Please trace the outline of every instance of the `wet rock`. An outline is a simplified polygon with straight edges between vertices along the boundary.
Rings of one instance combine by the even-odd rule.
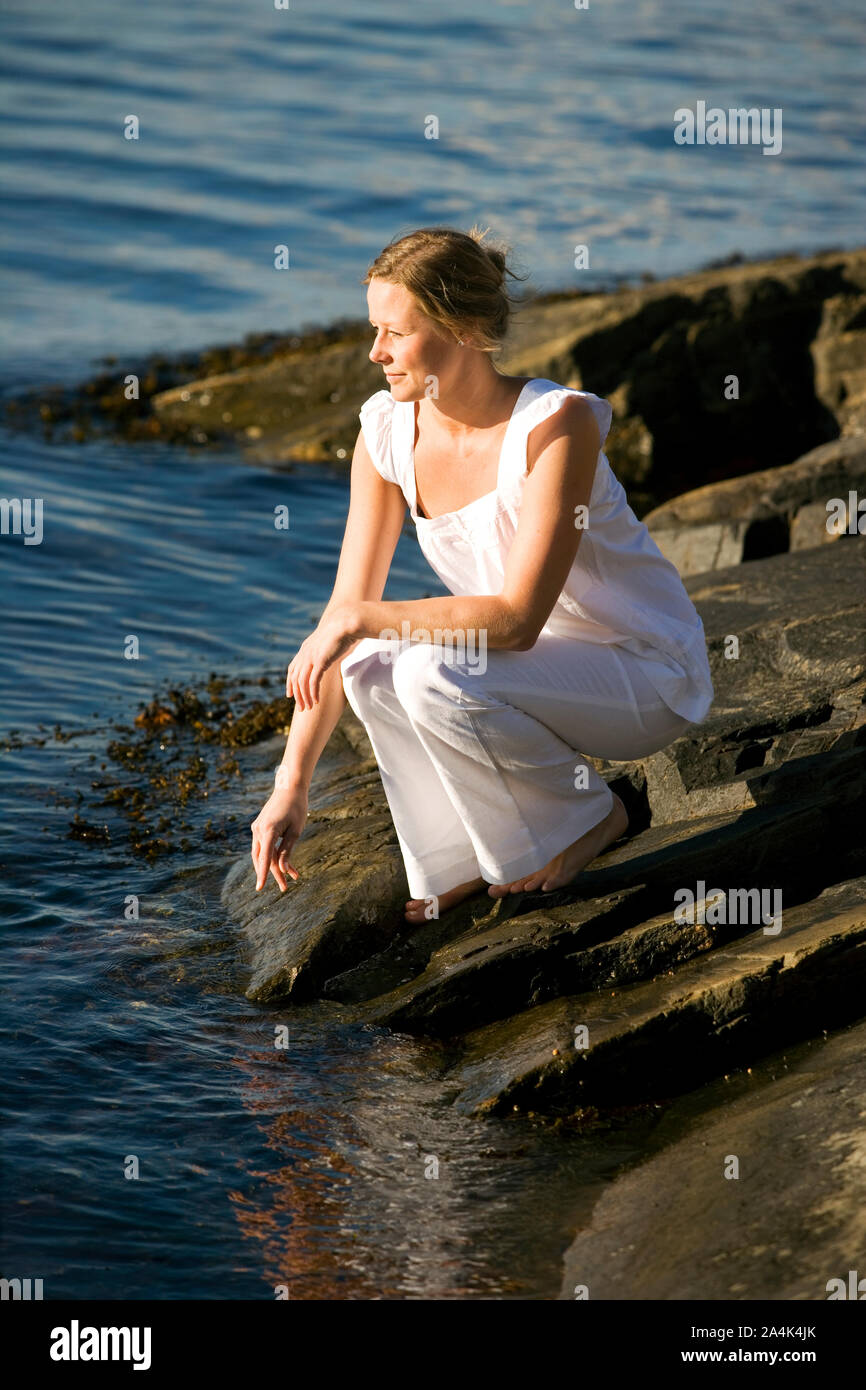
[[[320,996],[326,980],[337,971],[346,970],[393,940],[405,898],[405,874],[374,759],[356,754],[357,732],[347,733],[348,726],[358,723],[349,709],[329,744],[328,757],[320,760],[311,790],[308,823],[291,856],[300,877],[282,894],[271,875],[259,893],[255,892],[255,872],[249,852],[235,862],[224,883],[221,899],[235,925],[243,930],[250,944],[251,974],[246,996],[261,1002],[291,997],[296,1001]],[[284,743],[266,746],[259,754],[266,760],[258,794],[262,805],[267,798]]]
[[[774,937],[758,926],[731,943],[705,951],[677,969],[646,980],[618,982],[616,987],[572,994],[465,1034],[463,1055],[454,1068],[457,1106],[468,1113],[503,1114],[515,1109],[570,1112],[579,1106],[635,1103],[669,1098],[783,1045],[861,1018],[866,966],[866,876],[831,886],[816,898],[782,912],[782,930]],[[689,883],[683,874],[674,883]],[[655,922],[637,930],[653,930]]]
[[[862,1023],[776,1061],[771,1077],[754,1079],[742,1095],[717,1095],[724,1112],[690,1121],[687,1134],[665,1144],[665,1131],[684,1123],[676,1107],[667,1113],[656,1136],[662,1152],[617,1179],[602,1196],[564,1257],[561,1299],[574,1299],[576,1286],[586,1286],[590,1299],[767,1300],[824,1300],[853,1267],[864,1273],[862,1254],[866,1242],[863,1173],[866,1157],[862,1116],[866,1113],[866,1024]],[[738,1159],[738,1177],[725,1177],[733,1169],[731,1158]],[[720,1343],[704,1341],[688,1344],[703,1349]],[[820,999],[810,1005],[822,1013]]]
[[[797,902],[821,880],[832,880],[855,866],[866,869],[866,856],[853,812],[866,793],[866,762],[857,750],[838,755],[832,768],[823,760],[812,759],[811,780],[820,786],[809,806],[785,794],[788,768],[781,770],[776,802],[745,815],[712,816],[696,820],[686,828],[679,825],[645,831],[622,848],[601,857],[580,879],[581,901],[555,909],[547,905],[554,894],[521,894],[520,916],[488,927],[481,925],[434,952],[422,974],[376,1002],[366,1017],[404,1031],[443,1036],[461,1034],[489,1020],[505,1018],[549,999],[645,977],[674,967],[738,934],[733,926],[688,928],[675,919],[674,889],[704,882],[708,893],[715,887],[759,883],[768,897],[778,892],[782,903]],[[816,821],[823,818],[833,851],[812,864]],[[342,997],[332,981],[329,993]]]
[[[718,699],[708,720],[662,752],[631,764],[593,761],[645,818],[566,889],[553,894],[523,894],[497,900],[482,892],[442,917],[410,928],[401,915],[407,889],[376,765],[363,728],[347,708],[331,742],[344,750],[338,773],[321,762],[309,830],[298,845],[297,862],[306,880],[281,897],[272,882],[256,897],[248,858],[229,876],[223,901],[251,945],[251,998],[264,999],[328,997],[368,1023],[449,1040],[456,1053],[454,1092],[468,1109],[507,1111],[517,1104],[537,1111],[638,1103],[669,1094],[769,1048],[776,1025],[801,1038],[815,1029],[816,1013],[796,1006],[807,990],[824,991],[836,1022],[858,1016],[862,911],[857,897],[853,919],[827,924],[840,902],[823,892],[866,873],[866,855],[859,812],[866,788],[866,656],[860,596],[866,546],[853,542],[746,563],[687,582],[705,623]],[[781,897],[784,926],[777,941],[750,918],[682,922],[675,893],[685,887],[708,896],[734,885]],[[563,1043],[580,1019],[602,1029],[591,1059],[566,1057]],[[740,637],[740,657],[726,657],[731,634]]]
[[[837,439],[814,449],[790,465],[712,484],[690,491],[650,511],[643,519],[660,549],[684,577],[737,564],[741,561],[838,542],[857,532],[859,518],[854,499],[866,497],[866,434]],[[835,501],[840,505],[828,509],[828,502]],[[841,530],[835,526],[839,515]]]
[[[329,980],[326,995],[341,1001],[379,996],[364,1017],[404,1031],[449,1036],[490,1017],[501,1017],[557,992],[562,975],[573,976],[573,956],[578,949],[616,934],[637,912],[636,895],[647,896],[643,885],[622,892],[603,895],[538,912],[527,911],[527,894],[516,913],[514,901],[502,900],[497,906],[484,889],[477,899],[478,917],[456,936],[452,928],[445,943],[439,946],[435,929],[416,935],[414,976],[385,995],[387,960],[372,960],[365,971],[356,970]],[[451,928],[455,918],[449,911],[447,927]]]

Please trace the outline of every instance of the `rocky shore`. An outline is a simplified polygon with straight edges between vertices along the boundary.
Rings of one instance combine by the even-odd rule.
[[[705,723],[652,757],[623,765],[594,760],[631,811],[631,829],[568,889],[492,900],[483,892],[437,920],[410,928],[401,915],[407,884],[366,731],[347,708],[315,777],[308,826],[292,857],[302,877],[282,896],[272,881],[257,895],[249,857],[240,857],[226,876],[222,905],[248,942],[249,997],[265,1007],[317,999],[338,1002],[348,1019],[442,1040],[443,1078],[454,1105],[466,1113],[593,1128],[655,1106],[664,1116],[648,1158],[613,1181],[564,1256],[561,1299],[585,1288],[594,1299],[825,1299],[830,1280],[857,1266],[863,1251],[863,1048],[866,1011],[866,605],[866,547],[861,536],[836,541],[702,573],[684,580],[705,624],[717,700]],[[263,802],[283,740],[259,746],[250,787]],[[751,888],[771,912],[743,917],[731,907]],[[678,1109],[700,1093],[702,1112],[684,1128]],[[682,890],[690,891],[696,911],[683,921]],[[736,1101],[726,1092],[728,1080],[740,1083]]]
[[[862,435],[866,422],[866,248],[757,262],[742,261],[603,294],[576,290],[528,298],[519,308],[498,366],[506,373],[547,377],[609,398],[615,412],[606,450],[638,516],[697,486],[787,464],[841,436]],[[380,369],[369,362],[370,330],[364,317],[289,335],[263,334],[194,354],[155,354],[138,361],[106,360],[104,370],[75,388],[43,387],[5,401],[6,423],[30,428],[37,421],[51,437],[85,441],[100,430],[128,440],[157,439],[197,448],[240,447],[252,461],[287,467],[305,459],[348,468],[358,428],[359,403],[384,385]],[[745,559],[779,549],[778,528],[752,525]]]
[[[630,809],[631,830],[568,889],[492,900],[484,892],[437,920],[412,928],[401,918],[406,885],[393,827],[365,730],[347,708],[317,771],[308,826],[295,852],[301,879],[282,896],[272,882],[257,895],[249,858],[240,859],[227,874],[223,903],[250,943],[249,997],[264,1003],[326,997],[354,1007],[366,1021],[453,1041],[454,1103],[474,1111],[570,1113],[576,1108],[664,1099],[779,1046],[862,1017],[866,942],[866,854],[861,815],[866,769],[866,628],[863,601],[866,546],[853,537],[838,544],[746,563],[685,581],[705,623],[717,700],[706,722],[650,758],[624,764],[592,760]],[[714,891],[754,886],[781,896],[782,914],[777,930],[709,910]],[[687,887],[707,908],[690,923],[678,919],[675,892]],[[575,1028],[588,1028],[590,1046],[575,1046]],[[739,637],[740,656],[726,656],[729,635]],[[281,744],[269,747],[268,772],[279,759]]]
[[[824,1298],[825,1281],[862,1261],[862,1091],[854,1051],[866,1018],[866,553],[859,499],[866,494],[866,249],[722,267],[614,293],[548,295],[525,304],[500,365],[506,372],[547,377],[609,397],[616,409],[607,452],[635,510],[679,570],[704,623],[716,695],[708,720],[656,755],[629,763],[594,762],[630,810],[630,830],[568,889],[492,900],[484,892],[424,926],[410,927],[401,914],[408,891],[394,831],[367,733],[347,708],[315,772],[308,826],[292,857],[302,877],[282,896],[271,878],[258,895],[248,851],[228,869],[223,908],[248,945],[248,997],[262,1006],[327,999],[360,1022],[439,1039],[453,1105],[472,1115],[520,1115],[592,1125],[616,1108],[683,1105],[694,1090],[773,1065],[791,1047],[801,1058],[720,1108],[613,1184],[565,1259],[562,1298],[586,1283],[596,1298]],[[361,401],[383,384],[367,358],[367,326],[344,324],[316,336],[263,340],[185,360],[143,363],[141,400],[120,403],[124,364],[78,390],[7,401],[8,418],[88,435],[94,428],[206,446],[240,443],[250,460],[288,467],[302,459],[347,466]],[[266,799],[284,744],[285,701],[259,704],[249,728],[207,739],[231,747],[230,772],[255,807]],[[744,1155],[751,1186],[721,1181],[722,1155]],[[796,1225],[805,1213],[817,1223],[814,1242]]]

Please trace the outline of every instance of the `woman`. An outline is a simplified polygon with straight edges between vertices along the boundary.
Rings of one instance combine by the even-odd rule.
[[[382,367],[388,385],[364,402],[352,464],[350,508],[334,589],[322,619],[288,666],[286,691],[296,702],[286,751],[270,798],[251,827],[258,891],[271,871],[282,892],[297,875],[289,856],[304,827],[312,772],[347,700],[368,731],[401,847],[410,893],[404,916],[412,923],[437,915],[487,885],[489,895],[562,887],[628,828],[626,809],[586,758],[635,759],[661,749],[707,715],[713,694],[702,623],[678,576],[633,513],[602,449],[613,411],[605,399],[543,379],[502,376],[489,359],[505,337],[510,307],[504,253],[481,244],[480,233],[427,227],[385,248],[364,277],[375,340],[369,358]],[[450,594],[416,601],[380,601],[408,505],[422,549]]]

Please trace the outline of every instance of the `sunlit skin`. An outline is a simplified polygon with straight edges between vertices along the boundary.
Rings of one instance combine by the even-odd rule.
[[[613,792],[614,804],[608,816],[537,871],[504,885],[490,884],[481,877],[460,885],[438,897],[437,909],[440,914],[486,886],[491,897],[504,897],[510,893],[539,891],[552,891],[566,885],[610,844],[624,834],[629,822],[627,813],[621,799]],[[405,916],[408,921],[421,922],[427,920],[428,903],[426,899],[409,899],[406,904]]]
[[[274,794],[272,813],[253,823],[253,855],[259,891],[270,871],[283,892],[289,875],[299,877],[289,858],[306,815],[306,785],[322,743],[321,728],[304,717],[327,702],[328,722],[332,728],[345,699],[341,682],[327,675],[359,640],[410,624],[431,631],[483,630],[488,648],[530,650],[548,618],[574,562],[582,532],[574,523],[577,506],[588,506],[601,441],[589,403],[575,396],[530,431],[527,438],[528,475],[524,484],[518,529],[507,556],[502,591],[496,595],[442,596],[419,600],[382,602],[381,595],[406,512],[402,490],[377,473],[359,433],[353,460],[350,510],[333,594],[316,630],[302,644],[287,670],[286,694],[294,699],[298,751],[284,760],[286,792]],[[505,429],[525,378],[507,377],[495,371],[488,353],[473,347],[469,330],[456,336],[427,317],[406,289],[374,278],[368,286],[368,311],[374,337],[369,359],[383,369],[383,385],[397,401],[419,401],[416,464],[419,507],[430,517],[456,510],[492,490]],[[565,885],[628,827],[628,817],[617,796],[608,816],[538,871],[507,884],[487,886],[491,898],[537,888],[548,892]],[[487,885],[482,877],[437,896],[439,915]],[[425,922],[428,905],[424,899],[409,899],[404,909],[407,922]]]
[[[377,332],[370,358],[388,373],[399,373],[387,383],[394,399],[424,401],[427,381],[432,373],[439,381],[439,400],[426,400],[431,426],[456,460],[464,449],[471,453],[484,445],[473,440],[506,386],[510,393],[505,399],[513,403],[515,389],[512,378],[503,378],[496,372],[485,353],[472,351],[468,333],[461,348],[452,340],[439,338],[426,327],[428,322],[417,310],[411,296],[402,288],[373,280],[368,291],[369,317]],[[523,891],[552,891],[565,885],[628,828],[628,817],[621,799],[614,794],[614,804],[608,816],[538,871],[503,885],[489,884],[487,893],[494,898]],[[437,909],[440,914],[488,885],[481,876],[437,896]],[[447,486],[424,491],[433,516],[466,504],[447,496]],[[405,906],[405,919],[419,923],[427,920],[428,902],[424,899],[409,899]],[[534,472],[544,448],[542,426],[532,432],[533,455],[528,454]],[[479,485],[473,494],[480,497],[487,489]],[[425,428],[419,406],[419,432]],[[550,439],[555,439],[559,431],[549,430]],[[597,434],[593,461],[598,453]]]

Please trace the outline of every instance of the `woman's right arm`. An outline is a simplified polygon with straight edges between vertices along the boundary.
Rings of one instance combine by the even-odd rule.
[[[274,791],[251,827],[253,835],[252,856],[257,875],[256,890],[262,889],[270,870],[282,891],[287,887],[286,870],[298,878],[288,859],[306,821],[309,788],[315,767],[346,704],[339,661],[323,674],[318,702],[307,710],[294,706],[285,753],[276,774]],[[407,504],[400,489],[377,473],[360,430],[352,459],[349,509],[334,587],[326,608],[345,601],[380,601],[403,524]]]

